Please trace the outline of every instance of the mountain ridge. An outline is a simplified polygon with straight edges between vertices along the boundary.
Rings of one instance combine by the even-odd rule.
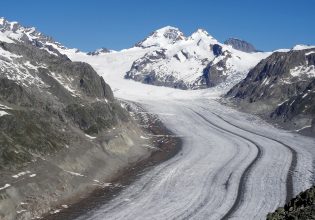
[[[245,52],[251,53],[254,52],[259,52],[253,45],[244,40],[243,40],[236,38],[230,38],[223,42],[225,43],[223,44],[230,45],[235,49]]]
[[[0,174],[0,219],[34,219],[45,213],[50,212],[52,208],[61,207],[61,203],[89,193],[104,180],[108,181],[122,169],[150,155],[153,150],[146,147],[152,142],[148,139],[143,139],[145,132],[135,121],[123,105],[115,99],[111,88],[89,63],[72,61],[62,52],[66,50],[56,44],[51,40],[33,29],[29,29],[19,26],[16,22],[4,24],[4,20],[0,26]],[[75,50],[70,51],[75,54]]]
[[[315,47],[313,48],[302,46],[298,46],[288,51],[276,52],[260,62],[256,67],[249,72],[246,78],[236,85],[227,93],[227,97],[230,97],[235,100],[239,100],[238,104],[253,112],[261,114],[265,114],[267,118],[271,118],[286,126],[291,129],[300,130],[308,129],[307,133],[314,133],[315,111],[314,100],[315,84]]]

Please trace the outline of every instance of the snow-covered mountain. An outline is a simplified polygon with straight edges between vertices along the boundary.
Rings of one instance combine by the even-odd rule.
[[[53,38],[45,35],[38,31],[33,27],[25,27],[16,22],[15,21],[11,22],[1,17],[0,20],[0,40],[8,43],[19,42],[28,43],[45,50],[52,54],[56,55],[60,55],[59,51],[55,49],[57,48],[62,49],[67,49],[59,43],[53,40]]]
[[[229,91],[228,96],[238,100],[238,104],[245,106],[245,109],[254,111],[256,113],[266,114],[274,119],[278,119],[281,123],[288,122],[287,124],[296,129],[306,128],[310,129],[315,123],[315,46],[310,46],[298,45],[290,50],[280,50],[275,52],[266,59],[262,61],[253,69],[249,72],[246,78],[236,85]]]
[[[183,33],[177,28],[169,26],[166,26],[152,33],[146,38],[135,45],[136,47],[140,47],[145,48],[157,46],[158,47],[165,47],[171,44],[175,44],[176,42],[181,41],[186,39]]]
[[[187,38],[178,28],[168,26],[160,29],[154,32],[146,38],[135,45],[135,47],[117,52],[104,48],[92,52],[86,53],[82,52],[77,49],[70,49],[57,42],[50,37],[45,35],[38,31],[33,27],[30,28],[24,27],[17,22],[10,22],[1,17],[0,22],[0,40],[7,42],[22,42],[31,44],[50,53],[58,56],[67,55],[70,59],[84,61],[89,60],[93,61],[98,60],[102,57],[106,60],[106,56],[112,56],[112,53],[120,54],[122,59],[127,59],[131,62],[128,68],[124,70],[124,77],[148,84],[158,85],[186,89],[195,89],[211,87],[221,84],[231,86],[245,77],[246,73],[262,59],[268,56],[271,53],[247,53],[233,48],[232,46],[223,44],[219,42],[204,30],[199,29]],[[138,51],[136,57],[127,57],[123,54],[129,54],[130,49],[132,51]],[[92,56],[93,59],[88,58],[87,55]],[[111,66],[116,64],[106,63]]]
[[[179,88],[184,89],[197,89],[215,86],[221,83],[236,82],[245,77],[246,73],[262,59],[267,57],[270,53],[254,52],[256,53],[248,53],[234,49],[231,45],[226,45],[221,43],[210,35],[205,30],[199,29],[187,38],[178,28],[167,26],[154,32],[148,37],[136,45],[136,47],[151,49],[142,57],[134,61],[133,65],[124,77],[149,84]]]

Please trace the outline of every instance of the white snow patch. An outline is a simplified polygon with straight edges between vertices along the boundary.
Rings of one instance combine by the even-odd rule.
[[[82,174],[70,171],[64,170],[66,172],[72,175],[77,176],[84,177],[84,175],[82,175]]]
[[[28,176],[32,178],[35,177],[36,177],[37,174],[32,174]]]
[[[57,209],[52,211],[51,210],[50,214],[56,214],[60,212],[61,210],[62,209]]]
[[[88,135],[89,134],[86,134],[84,135],[90,139],[95,139],[96,137]]]
[[[278,104],[278,106],[280,106],[289,100],[289,99],[286,100]]]
[[[12,61],[12,58],[19,58],[22,56],[19,56],[8,51],[3,49],[0,47],[0,56],[2,56]]]
[[[315,66],[313,65],[309,65],[311,66],[298,66],[290,70],[290,74],[294,77],[297,77],[301,75],[304,75],[310,78],[315,77]]]
[[[271,79],[267,77],[263,80],[262,85],[268,85],[270,80]]]
[[[289,49],[278,49],[276,50],[272,51],[274,52],[289,52],[291,50]]]
[[[142,42],[141,41],[141,46],[146,47],[160,46],[161,47],[167,47],[167,46],[176,42],[176,40],[184,40],[185,38],[183,33],[177,28],[169,26],[167,26],[157,30]]]
[[[304,129],[312,127],[311,125],[307,125],[309,126],[305,126],[301,128],[296,130],[298,132]]]
[[[0,109],[6,109],[8,110],[13,109],[5,105],[0,104]]]
[[[24,171],[26,172],[21,172],[17,174],[12,176],[14,178],[19,178],[19,177],[32,173],[29,171]]]
[[[29,68],[37,71],[38,69],[39,68],[35,66],[30,63],[30,61],[26,61],[24,64],[25,66]]]
[[[10,184],[6,184],[2,187],[0,187],[0,190],[3,190],[11,186]]]
[[[11,40],[7,35],[0,31],[0,41],[8,43],[13,43],[15,42]]]
[[[21,210],[17,210],[16,213],[18,214],[28,211],[24,209],[23,209]]]
[[[293,47],[292,50],[301,50],[315,48],[315,46],[313,45],[297,45]]]
[[[311,54],[314,54],[315,52],[315,51],[310,51],[312,52],[305,53],[305,56],[307,56]]]
[[[302,99],[306,97],[308,94],[309,93],[305,93],[302,97]]]
[[[0,117],[1,117],[5,115],[11,115],[5,111],[1,110],[0,111]]]

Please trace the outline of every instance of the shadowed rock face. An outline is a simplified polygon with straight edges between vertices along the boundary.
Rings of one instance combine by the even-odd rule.
[[[294,198],[288,203],[283,207],[279,208],[274,212],[267,215],[267,220],[275,220],[296,219],[314,219],[315,217],[315,186],[314,186],[309,189],[301,193],[295,198]]]
[[[225,82],[226,79],[228,75],[224,73],[226,73],[228,69],[226,63],[229,58],[231,58],[231,54],[228,51],[222,52],[222,46],[216,44],[212,46],[213,53],[214,53],[216,57],[224,57],[218,62],[214,61],[216,60],[210,62],[203,71],[202,80],[202,82],[206,84],[208,88],[209,87],[213,87],[220,84],[221,83]]]
[[[18,57],[11,60],[3,65],[0,71],[0,103],[6,106],[10,106],[10,109],[2,109],[9,114],[0,118],[1,124],[1,132],[0,136],[2,159],[0,159],[0,168],[7,169],[11,166],[16,166],[16,160],[31,158],[30,150],[36,149],[37,152],[45,154],[51,151],[56,151],[69,142],[67,135],[60,129],[74,126],[89,134],[96,134],[103,129],[112,127],[117,124],[119,120],[129,120],[125,112],[116,104],[110,87],[105,83],[104,79],[97,74],[89,64],[77,62],[71,62],[65,55],[59,56],[52,55],[45,51],[37,48],[32,45],[18,43],[16,44],[0,43],[0,49]],[[11,155],[14,150],[21,151],[13,162]],[[33,79],[37,79],[38,83],[34,82]]]
[[[234,49],[249,53],[256,52],[258,52],[255,47],[251,44],[243,40],[238,39],[234,38],[230,38],[224,42],[224,44],[229,45],[231,45]]]
[[[288,122],[297,128],[308,127],[312,127],[312,122],[315,117],[315,104],[314,100],[315,94],[315,56],[314,49],[306,49],[304,50],[292,50],[288,52],[276,52],[261,62],[254,68],[250,71],[245,79],[231,89],[227,94],[228,97],[232,97],[240,101],[245,105],[252,106],[256,106],[256,109],[260,109],[258,113],[269,114],[270,117],[284,122]]]
[[[218,45],[219,44],[215,44],[212,46],[213,54],[217,57],[223,54],[222,50],[222,46]]]
[[[166,50],[165,49],[161,49],[159,50],[153,52],[155,53],[151,53],[147,54],[142,58],[135,61],[132,66],[130,70],[126,73],[125,78],[128,79],[132,79],[136,81],[139,81],[143,83],[148,84],[159,86],[164,86],[182,89],[187,89],[189,88],[184,81],[180,80],[178,80],[173,76],[172,75],[162,76],[157,73],[158,70],[157,70],[152,69],[148,70],[145,68],[156,62],[167,59],[166,55],[165,54]]]

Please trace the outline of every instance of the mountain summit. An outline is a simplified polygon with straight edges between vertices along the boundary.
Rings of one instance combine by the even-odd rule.
[[[40,32],[34,27],[25,27],[18,23],[19,22],[13,21],[11,22],[2,17],[1,19],[0,17],[0,40],[4,42],[11,43],[17,42],[30,44],[35,46],[38,48],[43,49],[54,55],[60,56],[62,54],[58,51],[66,49],[63,45],[55,41],[52,37],[44,35],[44,34]]]
[[[184,34],[177,28],[171,26],[167,26],[157,30],[152,33],[145,39],[136,44],[137,47],[141,47],[145,48],[154,46],[158,46],[162,47],[171,44],[173,44],[178,41],[184,40],[185,38]]]
[[[251,44],[243,40],[242,40],[235,38],[231,38],[227,39],[224,43],[224,44],[229,45],[231,45],[234,49],[249,53],[256,52],[258,52],[255,47]]]
[[[185,89],[200,89],[215,86],[228,81],[234,82],[236,79],[240,80],[246,76],[244,75],[262,59],[269,55],[269,53],[257,53],[255,49],[252,49],[253,53],[244,52],[239,48],[245,48],[249,51],[249,46],[246,47],[247,44],[239,42],[237,49],[233,47],[221,43],[213,37],[205,30],[199,29],[193,33],[189,37],[185,37],[184,35],[178,28],[167,26],[154,32],[135,46],[147,50],[144,56],[135,60],[130,70],[126,73],[125,78],[134,80],[149,84]]]

